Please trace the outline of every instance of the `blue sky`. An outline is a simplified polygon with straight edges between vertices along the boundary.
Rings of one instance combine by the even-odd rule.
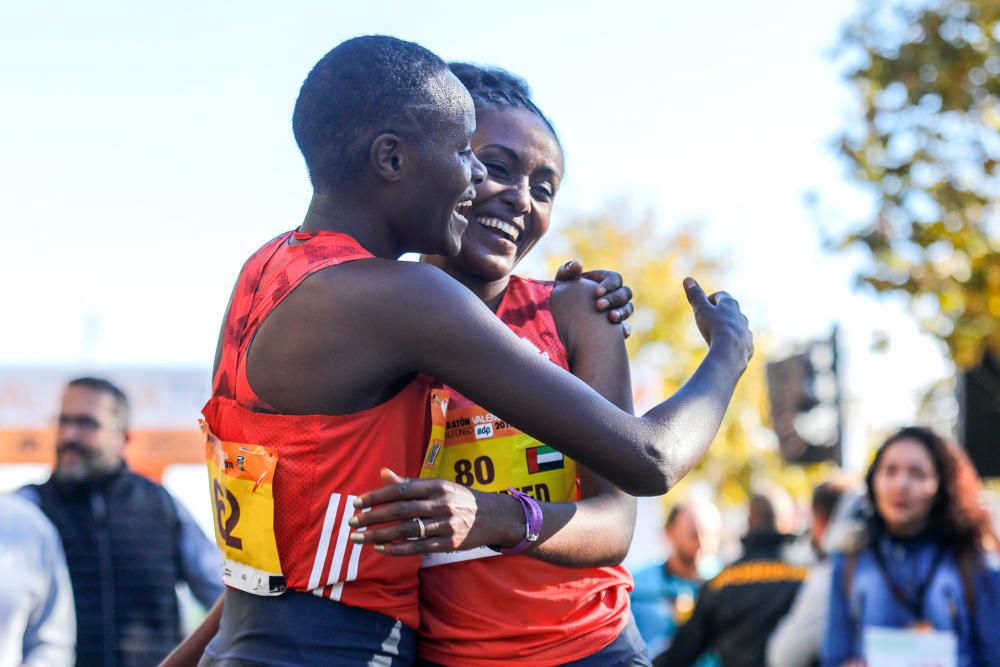
[[[563,136],[569,167],[556,209],[555,224],[609,200],[625,198],[637,209],[653,209],[666,226],[699,220],[708,243],[733,259],[729,290],[739,298],[755,324],[781,345],[828,332],[834,320],[842,321],[849,357],[848,379],[862,428],[912,419],[916,392],[946,369],[936,345],[920,335],[900,305],[852,292],[852,257],[828,258],[802,199],[807,190],[819,192],[825,221],[842,226],[865,215],[870,202],[847,182],[831,143],[852,105],[830,53],[843,23],[857,8],[855,0],[734,2],[413,3],[388,0],[377,3],[316,2],[20,3],[5,10],[0,33],[4,103],[0,116],[0,277],[7,286],[6,308],[13,324],[0,330],[0,364],[208,365],[218,325],[235,274],[247,254],[273,235],[300,222],[310,191],[290,130],[291,110],[299,84],[313,63],[337,42],[357,34],[386,33],[417,41],[446,58],[501,65],[525,77]],[[874,331],[893,333],[891,353],[875,356],[867,350]]]

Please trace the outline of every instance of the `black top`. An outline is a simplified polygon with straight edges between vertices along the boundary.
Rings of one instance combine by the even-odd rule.
[[[693,664],[700,655],[712,649],[716,650],[724,667],[759,667],[765,664],[766,641],[777,623],[787,612],[808,569],[787,564],[782,558],[781,551],[792,537],[771,531],[751,532],[743,538],[744,556],[723,570],[703,587],[699,593],[694,611],[689,621],[680,628],[669,649],[654,660],[654,667],[673,667]]]
[[[40,501],[40,507],[57,529],[63,543],[74,594],[77,619],[77,667],[144,667],[157,664],[181,639],[179,613],[175,587],[180,578],[179,521],[173,500],[163,487],[128,470],[123,464],[118,470],[98,480],[81,483],[64,483],[51,478],[43,484],[34,486]]]

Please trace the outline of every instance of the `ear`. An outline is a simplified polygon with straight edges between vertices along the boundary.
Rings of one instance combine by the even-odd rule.
[[[379,176],[388,181],[394,182],[399,180],[406,160],[405,141],[396,135],[389,133],[384,133],[377,136],[372,142],[370,150],[370,163],[372,167]]]

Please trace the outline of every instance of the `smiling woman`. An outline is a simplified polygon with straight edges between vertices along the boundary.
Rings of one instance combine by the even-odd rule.
[[[404,556],[426,545],[428,551],[443,551],[445,525],[450,521],[475,524],[458,552],[428,554],[421,571],[419,655],[425,664],[537,665],[574,664],[648,665],[643,643],[631,619],[627,592],[632,586],[631,576],[620,564],[631,541],[636,501],[570,458],[523,433],[452,389],[447,409],[443,448],[421,476],[443,478],[444,498],[435,509],[402,516],[388,506],[373,507],[353,524],[370,526],[353,539],[372,542],[385,553]],[[454,63],[449,66],[468,89],[476,105],[477,129],[470,143],[488,174],[477,187],[458,255],[425,257],[474,292],[531,348],[582,379],[621,408],[631,410],[628,364],[620,328],[610,324],[593,308],[594,284],[584,281],[557,284],[523,279],[512,274],[516,266],[549,229],[553,203],[564,170],[563,151],[552,125],[532,101],[526,84],[506,71]],[[442,487],[429,480],[408,483],[417,493]],[[399,540],[399,531],[415,526],[419,540]],[[505,489],[521,502],[502,504]],[[412,520],[385,528],[384,518]],[[379,490],[367,499],[375,505]],[[510,609],[522,610],[511,618]]]

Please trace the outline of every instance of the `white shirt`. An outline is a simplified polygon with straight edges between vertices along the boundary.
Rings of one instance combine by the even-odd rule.
[[[0,572],[4,573],[4,584],[0,588],[0,667],[16,667],[23,664],[32,667],[71,667],[75,659],[76,624],[72,590],[61,543],[55,529],[40,510],[27,501],[11,494],[0,494]]]

